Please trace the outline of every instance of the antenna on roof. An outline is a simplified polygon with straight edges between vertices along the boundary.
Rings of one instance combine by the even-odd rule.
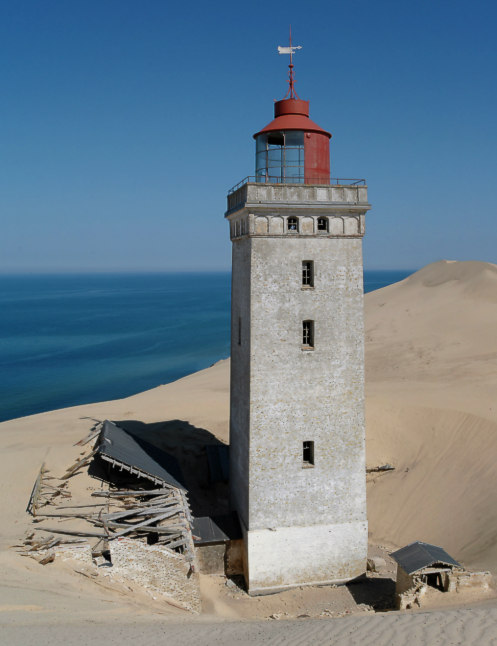
[[[278,46],[278,54],[290,54],[289,75],[289,88],[287,93],[284,98],[293,98],[291,99],[299,98],[294,88],[295,81],[294,76],[293,54],[298,50],[302,49],[302,46],[292,46],[291,24],[290,26],[289,33],[289,47]]]

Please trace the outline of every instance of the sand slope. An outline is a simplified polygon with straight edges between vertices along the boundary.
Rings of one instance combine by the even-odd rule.
[[[396,471],[371,479],[368,497],[370,529],[374,538],[400,544],[419,539],[442,545],[468,565],[497,569],[497,471],[495,467],[497,450],[497,266],[488,263],[443,261],[427,266],[403,281],[366,295],[367,457],[369,465],[388,462],[396,466]]]

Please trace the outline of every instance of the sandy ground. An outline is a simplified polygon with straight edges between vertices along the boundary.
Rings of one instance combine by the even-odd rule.
[[[421,643],[497,643],[497,605],[492,600],[482,606],[429,612],[375,614],[362,609],[350,588],[296,590],[268,598],[251,600],[236,590],[227,591],[221,578],[203,576],[204,614],[195,620],[176,609],[154,601],[138,590],[131,591],[91,580],[73,563],[55,563],[44,567],[12,550],[30,524],[25,509],[37,471],[44,460],[57,476],[78,457],[79,449],[72,445],[87,433],[95,418],[135,423],[145,436],[160,438],[161,446],[175,453],[185,470],[194,465],[197,474],[194,511],[208,513],[224,507],[225,491],[219,490],[218,501],[202,494],[203,445],[228,440],[229,388],[229,361],[225,361],[181,380],[126,399],[76,407],[0,423],[2,518],[0,541],[0,644],[84,643],[86,638],[111,644],[138,635],[153,639],[167,636],[169,644],[202,638],[203,643],[281,643],[355,643],[373,638],[377,644],[406,644],[405,634]],[[368,512],[371,546],[399,546],[418,539],[442,545],[467,567],[497,571],[497,472],[495,468],[497,446],[497,266],[486,263],[442,261],[428,266],[404,281],[366,295],[367,453],[368,467],[391,463],[396,471],[368,475]],[[83,495],[89,486],[86,474],[73,478],[76,495]],[[332,620],[324,611],[331,607],[331,616],[356,614]],[[318,618],[286,619],[303,613]],[[266,620],[273,613],[280,620]]]

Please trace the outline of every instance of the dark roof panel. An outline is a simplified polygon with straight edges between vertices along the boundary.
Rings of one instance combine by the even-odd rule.
[[[194,539],[194,544],[199,545],[213,543],[226,542],[243,537],[236,512],[232,513],[220,516],[208,517],[200,517],[194,518],[192,526],[192,532]]]
[[[452,558],[443,548],[434,545],[416,541],[392,553],[391,555],[407,574],[412,574],[422,569],[439,563],[444,565],[461,567],[459,563]]]
[[[134,436],[112,422],[106,420],[103,425],[97,451],[100,456],[108,461],[117,463],[128,470],[138,471],[140,476],[157,483],[158,481],[186,491],[185,487],[181,483],[182,477],[180,468],[175,458],[143,440]]]

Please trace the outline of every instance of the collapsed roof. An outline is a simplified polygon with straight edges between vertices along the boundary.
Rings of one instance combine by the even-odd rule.
[[[185,486],[181,483],[182,477],[180,468],[175,458],[140,438],[135,437],[125,430],[112,422],[105,420],[100,435],[99,443],[96,452],[104,460],[119,468],[137,476],[151,481],[155,484],[172,487],[186,491]]]

